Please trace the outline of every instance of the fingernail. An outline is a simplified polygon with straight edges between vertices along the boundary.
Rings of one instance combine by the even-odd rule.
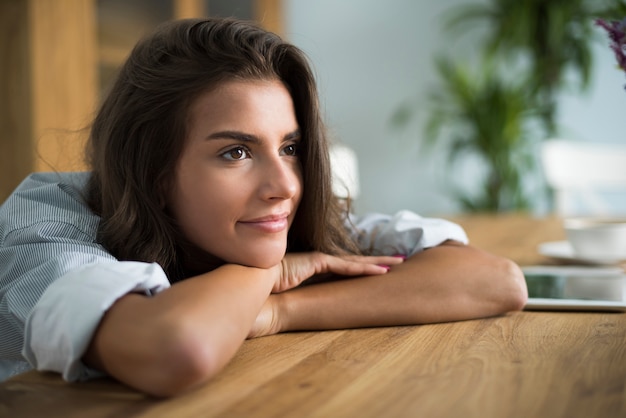
[[[407,258],[406,255],[400,254],[395,254],[397,255],[393,255],[393,257],[400,258],[404,260]]]
[[[384,268],[388,271],[392,268],[388,265],[380,264],[377,265]]]

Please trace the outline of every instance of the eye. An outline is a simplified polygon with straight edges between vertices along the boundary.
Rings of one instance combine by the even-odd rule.
[[[286,146],[282,149],[282,153],[283,155],[292,156],[297,156],[298,154],[298,145],[294,143]]]
[[[249,152],[246,148],[240,146],[231,149],[223,153],[221,156],[226,159],[232,161],[236,161],[243,160],[250,157]]]

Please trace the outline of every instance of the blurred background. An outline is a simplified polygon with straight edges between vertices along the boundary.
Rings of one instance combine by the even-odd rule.
[[[593,24],[597,16],[621,21],[626,15],[626,6],[622,0],[238,0],[0,0],[0,201],[4,200],[24,176],[33,171],[82,170],[81,149],[86,127],[108,83],[136,40],[163,20],[200,15],[232,16],[256,20],[301,48],[311,59],[319,84],[323,113],[333,141],[351,148],[358,163],[359,192],[353,202],[354,212],[394,212],[406,208],[424,215],[449,215],[470,212],[526,211],[540,215],[554,211],[553,200],[539,160],[541,144],[553,137],[588,143],[626,144],[626,74],[618,68],[605,31]],[[617,205],[622,204],[623,194],[614,197]]]

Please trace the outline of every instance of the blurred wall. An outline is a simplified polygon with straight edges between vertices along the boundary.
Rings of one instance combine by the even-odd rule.
[[[442,14],[451,7],[470,0],[314,0],[285,0],[285,34],[288,39],[303,49],[311,58],[318,77],[323,110],[333,137],[353,148],[357,154],[360,166],[361,194],[354,205],[357,212],[394,212],[401,209],[411,209],[425,215],[459,213],[459,208],[448,190],[447,161],[441,149],[425,155],[421,148],[423,117],[419,115],[404,129],[393,128],[390,124],[391,113],[404,101],[417,99],[424,112],[426,92],[437,79],[431,60],[436,53],[458,52],[468,57],[473,52],[468,39],[453,40],[442,32]],[[593,141],[626,141],[626,76],[616,69],[607,41],[595,46],[596,67],[590,92],[583,96],[563,96],[559,120],[563,133],[572,138]],[[472,189],[481,167],[473,160],[461,164],[463,174],[459,176],[466,188]],[[545,211],[546,202],[537,201],[537,212]]]

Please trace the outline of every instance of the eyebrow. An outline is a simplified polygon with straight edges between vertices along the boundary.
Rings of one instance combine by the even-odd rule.
[[[206,139],[210,140],[213,139],[230,139],[245,142],[259,143],[262,142],[260,138],[254,135],[238,131],[221,131],[210,134]],[[287,134],[283,137],[283,141],[286,141],[298,139],[301,135],[299,128]]]

